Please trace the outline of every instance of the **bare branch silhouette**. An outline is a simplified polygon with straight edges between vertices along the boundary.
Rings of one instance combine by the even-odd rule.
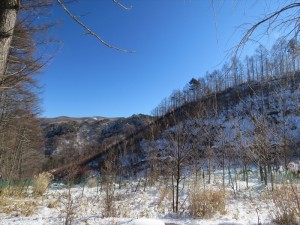
[[[111,45],[105,41],[97,34],[87,26],[81,21],[73,14],[71,13],[61,0],[56,0],[58,3],[69,16],[77,23],[87,31],[87,34],[94,36],[97,39],[103,44],[107,47],[110,48],[115,49],[115,50],[127,53],[135,53],[135,51],[129,50],[128,50]]]
[[[285,13],[290,10],[300,7],[300,3],[299,2],[295,2],[287,5],[284,7],[268,15],[263,19],[259,21],[250,27],[246,32],[236,47],[235,55],[239,54],[238,53],[248,41],[252,40],[251,38],[256,30],[264,24],[268,23],[267,27],[263,33],[268,34],[271,30],[278,29],[291,29],[286,33],[285,37],[289,36],[292,32],[295,32],[295,36],[297,36],[300,30],[300,22],[299,11],[298,11],[294,14],[288,15],[284,18],[278,18],[284,13]]]
[[[123,5],[123,4],[116,0],[112,0],[112,1],[121,7],[126,10],[129,10],[133,7],[127,7]]]

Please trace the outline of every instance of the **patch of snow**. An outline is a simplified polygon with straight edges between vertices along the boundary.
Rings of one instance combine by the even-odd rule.
[[[165,223],[163,221],[155,219],[139,218],[141,219],[136,219],[132,221],[131,221],[128,223],[124,222],[126,223],[120,223],[123,225],[165,225]]]

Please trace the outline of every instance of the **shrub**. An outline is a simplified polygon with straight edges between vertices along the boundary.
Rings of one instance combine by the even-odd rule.
[[[190,205],[190,213],[193,217],[204,218],[211,218],[214,214],[218,212],[221,214],[225,214],[226,210],[225,209],[226,204],[225,201],[225,194],[223,190],[206,190],[197,188],[192,190],[191,190],[189,195]]]
[[[71,185],[69,185],[69,188],[67,193],[66,194],[66,202],[64,202],[63,214],[65,215],[64,225],[71,225],[73,222],[73,220],[76,215],[76,208],[74,199],[72,198],[71,189]]]
[[[105,185],[104,189],[105,193],[104,197],[103,202],[104,209],[102,213],[103,217],[113,217],[117,215],[115,204],[115,196],[113,184],[112,182],[107,182],[103,185]]]
[[[274,218],[273,220],[276,224],[285,225],[299,225],[300,223],[300,191],[299,187],[295,184],[289,183],[285,183],[276,187],[274,190],[272,194],[272,199],[275,206],[274,214]]]
[[[58,205],[58,200],[56,199],[50,199],[47,203],[47,207],[50,208],[56,208]]]
[[[36,196],[40,196],[44,194],[49,187],[53,179],[53,175],[51,173],[47,172],[44,172],[38,175],[34,176],[33,187],[33,194]]]
[[[87,182],[87,186],[90,188],[96,187],[97,186],[97,182],[98,182],[96,177],[90,177]]]
[[[104,176],[103,184],[104,186],[104,190],[105,194],[103,200],[103,204],[104,208],[102,214],[103,217],[113,217],[117,215],[117,213],[115,203],[115,187],[114,183],[115,177],[115,172],[113,166],[112,161],[106,160],[104,166],[105,164],[105,169],[102,170],[102,172]]]

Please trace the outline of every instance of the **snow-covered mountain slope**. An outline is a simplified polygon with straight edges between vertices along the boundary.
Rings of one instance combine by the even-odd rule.
[[[137,154],[133,157],[129,156],[130,160],[136,159],[135,165],[146,161],[149,156],[154,156],[161,161],[166,159],[175,160],[174,151],[179,151],[175,148],[182,148],[182,151],[190,151],[191,148],[198,149],[200,155],[204,156],[209,149],[214,149],[215,153],[229,148],[240,154],[247,149],[251,149],[251,153],[261,150],[267,148],[275,154],[284,148],[291,152],[289,157],[300,156],[300,88],[299,83],[284,84],[279,83],[267,84],[255,90],[249,90],[246,85],[240,86],[222,95],[217,96],[217,103],[215,108],[205,106],[198,108],[194,108],[198,112],[188,113],[194,116],[188,116],[172,125],[167,129],[162,131],[160,135],[154,140],[144,139],[141,143],[141,153]],[[233,92],[237,93],[237,91],[241,93],[232,98]],[[272,87],[267,89],[268,84]]]
[[[56,154],[66,145],[74,149],[84,149],[89,144],[102,144],[101,150],[89,155],[88,151],[82,151],[86,153],[84,161],[80,161],[79,166],[85,166],[98,168],[105,159],[108,153],[118,154],[118,166],[123,168],[122,173],[129,175],[150,166],[150,161],[154,159],[162,162],[171,161],[176,157],[173,150],[180,144],[183,152],[197,149],[199,157],[205,157],[209,149],[215,149],[215,153],[220,153],[224,148],[234,150],[236,154],[244,153],[247,148],[256,151],[258,145],[260,149],[267,148],[275,152],[284,149],[286,157],[287,151],[291,152],[290,157],[299,155],[300,131],[300,78],[290,82],[284,80],[276,80],[260,83],[254,82],[241,85],[209,96],[205,96],[197,102],[192,102],[178,108],[162,117],[157,118],[152,124],[150,118],[145,116],[136,116],[126,119],[120,119],[112,121],[105,119],[92,122],[83,122],[53,123],[45,126],[46,150]],[[105,145],[106,140],[111,144]],[[255,157],[259,156],[255,151]]]

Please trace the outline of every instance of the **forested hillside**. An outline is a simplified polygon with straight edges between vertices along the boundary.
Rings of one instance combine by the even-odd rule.
[[[129,135],[134,133],[142,127],[148,125],[151,121],[151,117],[143,115],[134,115],[128,118],[111,118],[96,117],[76,118],[62,117],[50,119],[41,119],[40,125],[43,130],[44,142],[43,150],[48,159],[45,164],[46,168],[54,168],[77,161],[83,157],[93,154],[101,149],[103,149],[108,146],[119,142]]]

